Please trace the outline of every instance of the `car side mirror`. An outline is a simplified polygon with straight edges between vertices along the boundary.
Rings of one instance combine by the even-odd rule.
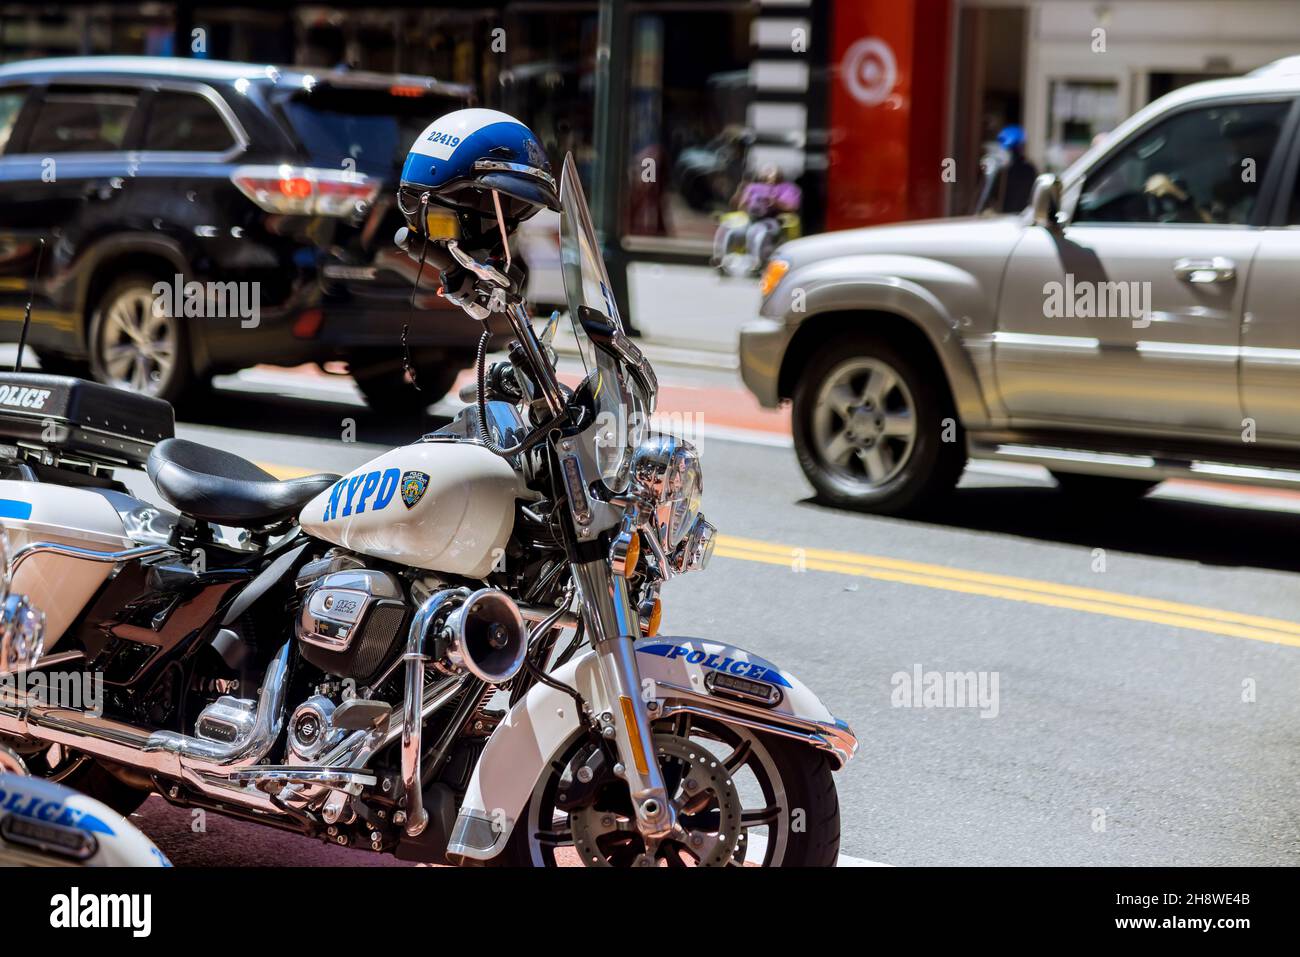
[[[1034,224],[1052,230],[1059,230],[1062,225],[1058,219],[1061,203],[1062,185],[1058,176],[1053,173],[1043,173],[1036,178],[1033,189],[1031,202]]]

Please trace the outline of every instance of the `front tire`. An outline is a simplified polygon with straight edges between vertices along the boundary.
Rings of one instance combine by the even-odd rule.
[[[709,762],[725,769],[735,787],[741,831],[734,854],[725,866],[800,867],[828,867],[836,864],[840,839],[839,804],[828,755],[801,743],[697,717],[680,716],[655,723],[656,740],[685,741]],[[562,761],[550,764],[500,855],[490,863],[495,866],[553,867],[563,863],[580,863],[586,866],[631,866],[649,863],[632,821],[626,786],[619,778],[611,781],[591,809],[601,817],[605,833],[597,835],[591,860],[578,853],[574,836],[591,848],[592,836],[578,832],[577,817],[585,808],[568,814],[555,808],[563,768],[589,741],[584,738],[576,742]],[[689,847],[662,849],[652,864],[659,866],[689,865]],[[690,812],[697,826],[722,828],[723,808],[703,808]],[[667,762],[662,767],[671,793],[685,786]]]
[[[966,462],[964,436],[938,365],[884,337],[858,333],[828,343],[813,355],[794,393],[792,424],[797,460],[821,501],[828,504],[883,514],[899,514],[923,509],[953,489]]]

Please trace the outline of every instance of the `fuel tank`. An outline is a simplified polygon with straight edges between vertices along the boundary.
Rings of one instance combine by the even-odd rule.
[[[482,579],[502,555],[514,523],[516,500],[536,498],[508,462],[477,444],[463,441],[425,441],[389,451],[344,477],[305,506],[299,517],[300,527],[310,535],[358,553],[446,574]]]

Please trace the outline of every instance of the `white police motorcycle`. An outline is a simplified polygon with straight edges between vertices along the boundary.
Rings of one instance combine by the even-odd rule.
[[[402,858],[430,861],[633,866],[833,865],[837,857],[840,815],[832,773],[854,755],[857,738],[795,676],[757,655],[718,641],[659,635],[662,585],[708,563],[715,529],[700,515],[701,461],[689,443],[646,430],[658,386],[649,364],[624,333],[572,158],[566,157],[558,189],[533,133],[505,114],[470,109],[439,118],[422,133],[407,160],[398,201],[409,226],[398,239],[421,264],[439,270],[444,295],[477,319],[505,314],[515,335],[507,359],[489,364],[480,345],[476,398],[451,424],[344,476],[324,474],[280,482],[234,454],[171,438],[170,408],[73,379],[0,374],[0,385],[58,428],[37,431],[22,411],[0,408],[0,435],[14,446],[0,468],[0,515],[14,542],[0,668],[13,675],[78,668],[104,678],[102,714],[37,699],[0,682],[0,739],[22,754],[33,774],[64,781],[125,810],[147,794]],[[538,334],[526,313],[509,239],[518,223],[545,206],[560,212],[563,269],[570,319],[585,369],[573,388],[560,383],[551,346],[558,315]],[[142,464],[173,512],[130,498],[112,476],[112,468]],[[459,224],[455,239],[431,231],[450,208]]]

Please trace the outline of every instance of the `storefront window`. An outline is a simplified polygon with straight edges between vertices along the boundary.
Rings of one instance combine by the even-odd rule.
[[[497,12],[490,10],[480,12],[442,9],[382,8],[363,11],[322,6],[306,6],[295,10],[295,64],[332,68],[338,67],[429,76],[444,81],[471,85],[480,96],[498,86],[498,57],[490,53],[490,28],[500,25]]]
[[[956,76],[963,78],[954,90],[956,122],[954,140],[958,170],[949,195],[949,213],[966,214],[974,211],[983,183],[983,173],[977,174],[990,156],[998,152],[997,135],[1009,125],[1025,126],[1023,97],[1025,86],[1024,64],[1027,45],[1027,10],[1014,7],[968,7],[959,10]],[[1040,143],[1027,143],[1028,152],[1036,154]]]
[[[201,49],[194,49],[196,37],[183,38],[191,43],[190,57],[218,59],[257,63],[283,63],[291,56],[292,46],[291,18],[287,12],[258,10],[246,8],[203,7],[195,9],[192,18],[192,30],[203,30]]]
[[[630,31],[631,60],[629,90],[627,232],[632,236],[663,237],[702,244],[711,240],[720,216],[729,210],[744,182],[759,171],[758,138],[746,125],[746,110],[750,100],[748,69],[752,54],[750,32],[753,10],[749,4],[696,7],[649,8],[633,16]],[[671,51],[671,69],[666,68],[665,51]]]
[[[1048,113],[1048,141],[1044,150],[1044,159],[1049,170],[1058,171],[1068,166],[1088,149],[1097,137],[1112,130],[1121,120],[1118,82],[1109,80],[1078,80],[1059,79],[1051,81],[1049,88]]]
[[[58,6],[10,5],[0,7],[0,62],[41,57],[107,54],[169,55],[173,54],[175,13],[172,3],[142,3],[137,5]]]
[[[501,73],[496,106],[526,122],[541,140],[554,164],[560,163],[567,152],[573,152],[583,184],[590,191],[594,154],[594,76],[597,35],[597,16],[595,6],[508,9],[503,33],[508,67]]]

